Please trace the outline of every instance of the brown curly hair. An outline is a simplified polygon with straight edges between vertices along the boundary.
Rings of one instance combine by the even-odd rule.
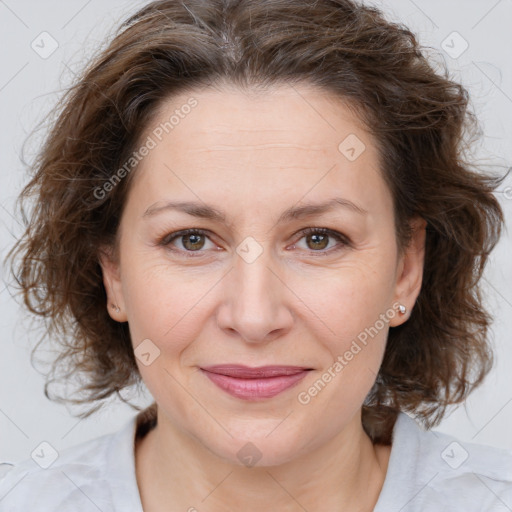
[[[303,82],[317,86],[347,101],[377,140],[383,175],[393,195],[397,242],[403,250],[410,237],[408,220],[418,215],[427,221],[425,262],[422,288],[408,322],[390,330],[381,370],[363,406],[363,426],[374,442],[388,442],[397,411],[409,411],[429,429],[440,422],[448,405],[462,402],[492,368],[493,357],[487,334],[491,318],[483,306],[478,284],[489,254],[499,239],[504,215],[492,192],[503,178],[482,173],[470,162],[465,151],[474,138],[477,126],[465,87],[451,80],[445,66],[437,72],[409,28],[386,19],[378,9],[343,0],[164,0],[149,3],[124,23],[108,46],[92,61],[58,106],[47,139],[34,164],[34,174],[19,197],[26,230],[11,252],[13,270],[28,309],[46,320],[46,335],[63,345],[44,386],[47,398],[92,406],[79,416],[86,417],[98,409],[106,398],[140,381],[127,324],[110,319],[98,256],[99,246],[116,242],[116,233],[134,170],[106,194],[94,194],[129,158],[162,102],[175,94],[225,82],[245,89]],[[49,385],[76,376],[81,396],[60,397],[50,394]]]

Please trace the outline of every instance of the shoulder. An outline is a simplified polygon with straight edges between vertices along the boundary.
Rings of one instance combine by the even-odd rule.
[[[133,441],[135,422],[132,418],[122,429],[117,432],[96,438],[66,449],[59,454],[49,445],[41,445],[31,458],[12,466],[2,477],[0,472],[0,511],[23,512],[30,510],[37,512],[54,512],[64,510],[73,510],[73,512],[108,512],[113,510],[113,493],[119,492],[120,488],[132,486],[135,482],[133,455]]]
[[[512,451],[474,443],[464,442],[450,435],[435,431],[424,430],[416,421],[402,412],[398,417],[393,434],[393,443],[387,473],[382,492],[382,502],[386,500],[394,493],[394,503],[386,508],[376,508],[374,512],[401,510],[405,512],[437,512],[459,510],[467,512],[494,512],[512,510]]]

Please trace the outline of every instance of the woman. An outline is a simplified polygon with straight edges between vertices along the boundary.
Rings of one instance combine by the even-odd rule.
[[[499,237],[504,216],[492,192],[501,180],[475,172],[461,153],[462,131],[471,127],[466,90],[434,71],[422,55],[413,33],[384,19],[378,10],[346,1],[247,0],[194,2],[165,0],[149,4],[128,20],[106,50],[93,62],[67,96],[22,198],[36,197],[26,233],[14,249],[15,271],[29,309],[49,320],[48,333],[64,344],[54,369],[56,377],[80,376],[82,396],[68,401],[92,404],[91,413],[109,396],[142,381],[156,401],[117,432],[67,450],[45,470],[28,461],[12,469],[0,483],[1,510],[204,511],[239,510],[483,511],[512,509],[512,452],[457,441],[449,436],[427,431],[441,421],[448,405],[461,403],[489,372],[492,360],[487,338],[490,317],[482,305],[478,285],[489,254]]]

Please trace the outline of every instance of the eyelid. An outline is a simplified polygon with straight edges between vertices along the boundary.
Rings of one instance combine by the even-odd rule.
[[[342,233],[333,229],[321,227],[309,227],[301,230],[296,233],[304,236],[311,234],[325,234],[335,238],[346,245],[350,245],[351,241],[349,237]]]
[[[156,245],[165,247],[169,247],[173,241],[189,234],[197,234],[202,235],[211,240],[212,233],[208,230],[203,229],[199,228],[186,228],[188,229],[179,230],[165,235],[158,240]],[[196,253],[200,254],[206,252],[201,250],[199,251],[184,251],[180,249],[171,249],[172,251],[180,253],[187,253],[192,256]]]

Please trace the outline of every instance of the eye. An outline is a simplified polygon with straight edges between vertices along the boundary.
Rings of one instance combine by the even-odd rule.
[[[188,229],[169,234],[164,237],[158,244],[167,247],[176,252],[185,252],[187,256],[195,257],[192,253],[197,252],[202,253],[201,249],[205,248],[205,240],[209,240],[208,236],[208,232],[200,229]],[[173,249],[174,241],[179,240],[180,247]],[[210,241],[210,242],[214,248],[216,246]]]
[[[301,231],[302,238],[299,240],[306,239],[306,250],[310,250],[311,252],[320,253],[320,255],[340,250],[351,243],[348,238],[342,234],[326,228],[308,228]],[[338,247],[334,243],[334,248],[330,248],[326,252],[325,248],[329,246],[330,239],[334,239],[338,241]]]
[[[201,229],[193,228],[172,233],[165,236],[157,244],[168,248],[175,253],[180,253],[188,257],[194,257],[201,256],[206,250],[218,248],[209,238],[209,232]],[[341,233],[325,228],[306,228],[298,233],[303,236],[298,240],[306,239],[308,247],[305,249],[318,254],[322,255],[340,250],[351,243],[349,239]],[[329,246],[330,239],[338,240],[338,244],[326,251],[325,248]],[[211,247],[205,247],[207,240],[211,245]],[[295,243],[292,247],[296,247]],[[179,243],[174,242],[179,241]]]

